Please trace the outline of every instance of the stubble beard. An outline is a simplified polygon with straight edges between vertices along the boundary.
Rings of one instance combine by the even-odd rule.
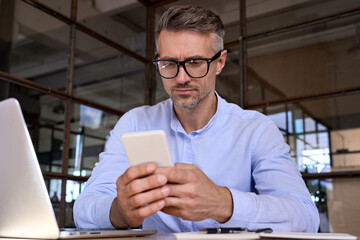
[[[200,95],[199,90],[196,86],[191,86],[187,84],[178,84],[170,89],[170,97],[172,100],[175,107],[179,108],[188,109],[196,108],[203,99]],[[173,90],[175,90],[178,88],[183,88],[181,89],[188,88],[194,90],[195,94],[196,95],[181,95],[183,94],[178,95],[173,93]]]

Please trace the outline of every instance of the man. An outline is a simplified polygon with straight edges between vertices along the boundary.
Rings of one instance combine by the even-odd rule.
[[[83,192],[76,201],[74,208],[74,216],[77,226],[83,228],[124,228],[142,225],[144,229],[156,229],[161,232],[195,231],[204,227],[242,227],[250,229],[269,227],[279,231],[303,231],[316,232],[319,224],[318,212],[300,175],[294,162],[289,156],[289,148],[275,124],[265,116],[255,111],[245,111],[236,105],[228,103],[215,92],[215,76],[220,74],[225,64],[227,53],[223,48],[224,27],[219,17],[212,12],[198,7],[186,6],[169,8],[160,19],[157,35],[157,56],[153,64],[162,78],[164,88],[171,98],[154,106],[145,106],[134,109],[122,116],[114,128],[97,165]],[[171,168],[156,168],[154,162],[130,167],[119,136],[126,132],[152,130],[163,129],[167,136],[175,166]]]

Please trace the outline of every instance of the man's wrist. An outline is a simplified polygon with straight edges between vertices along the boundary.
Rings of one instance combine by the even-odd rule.
[[[233,212],[233,201],[231,192],[228,188],[224,187],[220,187],[221,191],[221,194],[219,194],[221,203],[220,205],[221,207],[219,208],[218,215],[215,220],[216,220],[221,223],[224,223],[230,220],[232,216]]]
[[[130,227],[126,222],[124,218],[122,213],[119,208],[117,198],[115,198],[112,203],[109,216],[111,224],[116,228],[126,228]]]

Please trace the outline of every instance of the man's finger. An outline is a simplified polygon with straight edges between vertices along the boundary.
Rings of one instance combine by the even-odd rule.
[[[169,192],[169,190],[167,186],[163,186],[165,187],[155,189],[150,191],[142,192],[144,193],[137,194],[129,198],[129,203],[131,208],[137,208],[142,207],[146,205],[163,199],[168,196]]]
[[[141,219],[147,218],[148,217],[154,214],[162,209],[165,205],[165,201],[162,199],[163,200],[156,201],[143,207],[137,209],[132,213],[134,213],[134,217]]]
[[[119,184],[126,185],[138,178],[144,177],[149,175],[155,172],[156,170],[156,165],[153,163],[144,163],[146,164],[142,164],[135,166],[129,167],[124,173],[124,174],[119,177],[118,180]]]
[[[195,165],[191,164],[179,163],[175,163],[175,168],[184,169],[196,169],[197,167]]]
[[[169,183],[175,183],[182,184],[187,183],[190,181],[189,177],[190,177],[188,169],[184,169],[173,167],[171,168],[161,168],[157,169],[156,174],[162,174],[166,176]]]
[[[181,198],[173,197],[169,197],[165,198],[165,206],[163,207],[168,208],[174,207],[177,208],[181,208],[182,206],[183,205],[181,200],[179,199]]]
[[[167,179],[165,175],[158,174],[156,175],[152,175],[147,177],[134,180],[127,185],[126,186],[124,190],[125,190],[127,196],[132,196],[140,193],[146,191],[160,187],[166,184],[167,183]]]

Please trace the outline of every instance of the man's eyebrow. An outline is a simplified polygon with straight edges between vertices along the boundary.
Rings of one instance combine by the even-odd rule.
[[[206,57],[198,55],[193,55],[195,56],[191,56],[184,59],[184,61],[189,60],[193,60],[206,58]],[[161,57],[159,54],[159,59],[163,60],[167,60],[180,61],[176,58],[167,56]]]
[[[189,57],[184,60],[193,60],[205,58],[204,56],[196,55]]]
[[[175,58],[166,56],[162,57],[159,55],[159,59],[162,60],[170,60],[177,61],[177,59]]]

